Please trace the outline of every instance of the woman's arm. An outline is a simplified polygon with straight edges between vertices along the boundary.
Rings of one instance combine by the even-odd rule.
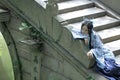
[[[89,45],[89,40],[88,39],[84,39],[85,43],[85,45],[89,46],[87,45]]]
[[[92,54],[91,49],[88,53],[87,51],[87,57],[90,59],[94,58],[93,53]],[[88,39],[84,39],[86,45],[88,46],[89,44],[89,40]]]

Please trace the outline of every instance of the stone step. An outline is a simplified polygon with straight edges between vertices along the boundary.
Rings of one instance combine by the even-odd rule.
[[[120,64],[120,55],[117,55],[115,59],[118,64]]]
[[[68,1],[70,0],[56,0],[58,3]]]
[[[8,12],[8,11],[5,10],[0,8],[0,20],[1,22],[6,21],[8,21],[10,16]]]
[[[79,10],[75,11],[62,14],[57,15],[58,18],[60,18],[59,22],[62,22],[60,23],[67,21],[68,25],[70,23],[79,22],[77,21],[82,21],[83,19],[83,17],[92,18],[100,17],[105,15],[106,14],[105,10],[99,9],[101,8],[93,7],[92,8],[82,9],[84,10]]]
[[[92,7],[94,6],[93,2],[86,0],[69,0],[71,1],[66,1],[59,3],[58,4],[59,14],[64,13],[70,12],[73,11],[87,8]]]
[[[107,43],[105,43],[106,48],[107,47],[112,51],[113,51],[115,55],[120,55],[120,39],[118,40]]]
[[[120,25],[120,21],[119,20],[106,15],[106,16],[101,17],[99,18],[93,19],[94,29],[97,31],[103,30],[109,28],[113,27],[118,26]]]
[[[101,17],[93,19],[90,20],[93,21],[93,24],[95,31],[99,31],[102,30],[116,26],[119,26],[120,24],[119,20],[116,19],[106,15],[106,16]],[[66,25],[64,26],[73,27],[77,29],[81,29],[81,23],[83,22],[76,22],[78,23],[74,23]]]
[[[109,29],[101,30],[103,31],[98,31],[98,33],[103,40],[104,43],[109,42],[120,39],[120,26],[116,27],[114,27]]]

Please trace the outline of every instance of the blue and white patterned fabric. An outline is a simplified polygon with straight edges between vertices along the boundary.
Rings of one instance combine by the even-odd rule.
[[[98,66],[103,69],[105,66],[104,60],[105,61],[104,59],[107,58],[115,59],[115,57],[113,53],[114,52],[112,52],[107,48],[104,46],[101,40],[99,35],[93,30],[92,29],[91,40],[91,46],[94,47],[90,50],[94,55],[96,59],[97,65]],[[70,30],[72,34],[74,39],[81,38],[79,39],[85,38],[90,39],[88,35],[85,35],[80,32],[80,30],[73,28]]]
[[[105,62],[104,64],[105,58],[108,58],[115,59],[115,57],[112,51],[111,51],[103,45],[102,41],[101,40],[99,35],[94,31],[93,31],[91,35],[91,45],[93,48],[92,47],[91,51],[94,55],[96,59],[97,65],[98,66],[103,69],[105,66]]]
[[[115,57],[112,51],[111,51],[103,45],[102,41],[101,40],[99,35],[93,30],[92,29],[91,39],[91,43],[92,49],[90,50],[94,55],[96,59],[96,62],[97,66],[96,66],[98,71],[109,80],[120,80],[120,64],[117,64],[115,61]],[[73,38],[77,39],[75,38],[81,38],[79,39],[84,38],[90,39],[88,35],[84,35],[79,31],[81,30],[72,29],[70,30],[73,36]]]
[[[84,38],[88,38],[88,35],[82,34],[81,31],[75,28],[73,28],[70,30],[72,34],[74,39],[79,39],[77,38],[81,39]]]

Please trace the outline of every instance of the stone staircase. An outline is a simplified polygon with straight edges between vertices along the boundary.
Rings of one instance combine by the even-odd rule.
[[[63,1],[59,1],[58,6],[59,10],[59,14],[57,16],[59,19],[60,17],[59,21],[63,26],[68,28],[69,29],[73,28],[73,27],[77,29],[80,29],[81,23],[81,22],[83,19],[84,18],[88,18],[92,20],[94,25],[94,30],[96,30],[101,37],[105,45],[106,46],[111,50],[113,51],[116,56],[116,60],[119,64],[120,62],[120,20],[119,16],[112,12],[111,14],[111,11],[106,9],[106,7],[101,4],[99,4],[99,2],[92,0],[94,1],[88,0],[65,0]],[[103,79],[99,77],[97,77],[101,75],[97,75],[96,80],[105,80],[107,79]],[[94,72],[93,73],[95,76]]]
[[[43,29],[44,33],[41,33],[45,35],[46,43],[47,41],[46,36],[46,31],[48,35],[50,30],[51,29],[53,29],[50,33],[53,32],[52,35],[49,36],[50,39],[48,42],[50,44],[56,48],[59,49],[60,55],[64,56],[64,58],[68,59],[68,60],[78,71],[79,72],[81,71],[81,72],[80,76],[82,73],[84,74],[84,72],[83,72],[78,68],[82,68],[85,66],[81,66],[79,63],[79,58],[85,58],[87,57],[85,56],[78,56],[82,54],[79,54],[80,51],[79,48],[80,47],[84,45],[78,45],[79,42],[77,40],[76,42],[71,39],[68,35],[72,36],[67,32],[69,34],[66,34],[65,33],[67,27],[69,29],[71,28],[71,26],[76,28],[80,30],[81,22],[85,17],[88,18],[92,19],[92,20],[94,24],[94,28],[99,34],[103,40],[104,44],[107,46],[115,53],[117,62],[120,63],[120,32],[119,34],[120,29],[120,25],[119,16],[117,16],[112,13],[106,9],[105,10],[104,6],[99,5],[96,1],[84,0],[59,0],[57,4],[58,4],[58,8],[59,10],[58,14],[55,19],[57,18],[59,20],[55,21],[55,20],[52,21],[57,23],[55,24],[53,24],[52,28],[51,27],[47,25],[47,27],[46,29],[46,25],[43,24],[45,19],[47,23],[46,15],[43,15],[43,13],[41,17],[41,12],[44,13],[45,13],[45,9],[43,10],[42,11],[43,7],[39,7],[33,0],[22,0],[18,2],[15,0],[12,1],[9,1],[10,3],[8,3],[9,7],[13,10],[37,29],[37,30],[43,32],[39,29],[44,28]],[[88,74],[93,75],[91,76],[95,78],[95,80],[108,80],[101,76],[95,72],[96,71],[90,69],[86,70],[84,70],[85,68],[83,70],[87,72],[88,70]],[[52,42],[55,37],[56,38],[58,38],[59,32],[61,37],[62,35],[61,39],[54,42]],[[72,54],[72,58],[75,54],[75,58],[77,58],[77,59],[71,58],[71,54],[67,55],[69,53],[75,53],[73,54]],[[1,14],[1,10],[0,9],[0,14],[4,15],[8,13],[3,11]],[[31,2],[29,3],[32,4],[32,8],[31,5],[26,5],[27,2]],[[71,41],[72,44],[73,42],[72,47],[68,47],[71,46],[70,41]],[[62,28],[61,29],[61,25],[65,27],[66,27],[66,28]],[[62,29],[63,29],[63,33],[61,35],[60,30],[62,33]],[[8,20],[7,15],[6,16],[6,18],[3,18]],[[68,39],[64,39],[66,38],[66,35],[68,36]],[[41,23],[39,23],[38,19],[39,20],[41,20]],[[67,53],[65,53],[65,51],[70,51]],[[40,28],[40,24],[43,26]],[[7,0],[3,0],[6,2],[7,3]],[[82,61],[87,60],[85,59]],[[14,4],[15,2],[17,4]],[[0,19],[0,20],[4,20],[2,19]],[[59,21],[59,23],[56,22]],[[52,40],[52,41],[50,42],[51,39]],[[20,5],[22,4],[23,6]],[[35,10],[37,11],[32,11]],[[65,46],[62,45],[64,44]],[[77,46],[78,48],[75,47]],[[63,48],[66,47],[68,48]],[[83,52],[82,50],[81,53]],[[31,6],[31,10],[30,8]],[[0,18],[2,18],[1,16]],[[56,26],[57,24],[57,28]],[[70,38],[71,40],[69,40]],[[77,54],[77,57],[76,56]]]
[[[58,21],[62,23],[66,26],[64,27],[66,27],[70,28],[68,27],[71,26],[75,28],[80,29],[81,23],[81,22],[83,19],[84,18],[88,18],[92,20],[93,21],[94,29],[94,30],[98,32],[98,33],[101,37],[106,46],[108,46],[111,50],[117,54],[119,54],[120,46],[120,20],[109,14],[109,12],[108,12],[97,5],[92,1],[86,0],[70,0],[68,1],[69,0],[62,2],[58,3],[59,9],[59,14],[56,16],[62,19]]]

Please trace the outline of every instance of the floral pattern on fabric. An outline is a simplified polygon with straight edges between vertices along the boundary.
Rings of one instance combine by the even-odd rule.
[[[101,40],[99,35],[94,31],[92,31],[91,38],[91,45],[93,48],[91,50],[95,57],[96,58],[97,66],[101,67],[103,69],[105,66],[104,60],[105,61],[104,59],[107,58],[115,59],[115,57],[112,51],[111,51],[103,45],[102,41]]]

